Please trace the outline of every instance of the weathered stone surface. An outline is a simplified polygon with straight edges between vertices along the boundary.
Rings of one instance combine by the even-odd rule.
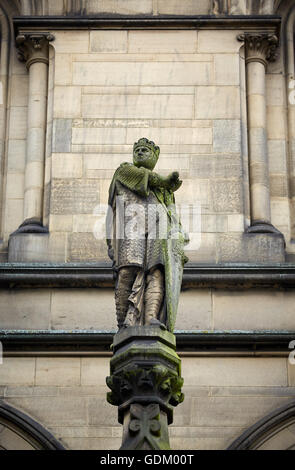
[[[229,213],[234,212],[241,213],[243,210],[243,205],[242,188],[240,180],[233,181],[224,179],[224,180],[215,179],[211,181],[211,191],[214,211],[219,212],[225,212]]]
[[[217,245],[217,262],[238,262],[269,263],[267,262],[278,263],[283,262],[285,258],[284,249],[284,241],[282,237],[272,234],[218,234]]]
[[[288,197],[289,192],[287,176],[285,175],[273,175],[272,177],[271,175],[269,179],[270,183],[270,193],[272,197]]]
[[[77,154],[63,153],[54,153],[52,156],[52,178],[62,179],[63,178],[82,178],[82,167],[83,169],[82,160],[82,155]]]
[[[253,290],[251,291],[232,291],[230,296],[227,291],[217,291],[213,293],[214,303],[214,325],[216,329],[225,330],[229,329],[242,330],[293,330],[295,327],[295,321],[293,315],[293,307],[295,298],[295,294],[287,291],[281,292],[272,292],[265,290]],[[280,310],[280,315],[277,314]],[[283,309],[280,307],[284,305]]]
[[[202,30],[198,32],[198,53],[234,53],[239,51],[241,44],[237,40],[237,31],[223,30]]]
[[[49,231],[52,232],[72,232],[73,228],[73,216],[71,215],[50,215],[49,224]]]
[[[52,151],[55,153],[60,153],[71,152],[72,128],[72,119],[56,119],[53,123],[53,136]]]
[[[51,214],[81,214],[86,213],[91,214],[96,206],[99,202],[99,182],[93,180],[63,179],[55,179],[52,184],[51,207]]]
[[[14,140],[10,139],[8,143],[8,168],[7,166],[8,171],[15,170],[19,171],[24,172],[25,168],[26,152],[26,141],[24,140]]]
[[[284,78],[282,74],[268,74],[270,73],[266,74],[266,89],[267,101],[267,105],[274,106],[282,106],[284,103]]]
[[[81,369],[80,358],[56,358],[52,357],[46,358],[38,357],[36,360],[36,369],[35,384],[38,386],[53,386],[51,385],[60,386],[58,385],[69,386],[76,385],[80,384]]]
[[[279,407],[290,402],[290,398],[280,397],[258,397],[254,400],[248,397],[219,397],[205,398],[201,397],[199,398],[195,398],[193,404],[195,411],[192,417],[192,424],[200,426],[218,426],[222,422],[224,426],[243,426],[246,428],[250,426],[269,413]]]
[[[13,75],[11,79],[11,106],[23,106],[23,107],[27,106],[28,100],[28,95],[29,75],[27,74],[25,75]]]
[[[128,31],[90,31],[90,52],[107,53],[126,53],[128,48],[127,38],[128,38]]]
[[[210,390],[212,396],[247,396],[251,397],[262,396],[290,397],[294,396],[295,389],[294,387],[272,386],[246,386],[238,387],[234,386],[228,387],[211,387]]]
[[[288,386],[285,363],[286,358],[273,358],[270,360],[267,358],[212,358],[187,358],[183,361],[182,370],[187,384],[201,386],[224,386],[222,387],[239,386]],[[220,323],[214,328],[223,330],[228,328],[228,324],[224,328]],[[243,296],[240,300],[240,305],[247,303],[242,301]],[[228,296],[228,303],[230,303],[231,296]],[[239,312],[238,317],[242,308],[239,308]],[[244,317],[247,314],[243,312]],[[233,311],[233,306],[230,310]],[[236,327],[231,328],[236,330]],[[197,374],[194,372],[198,370]]]
[[[193,15],[203,14],[204,15],[209,14],[210,10],[210,4],[209,0],[199,0],[196,2],[193,0],[182,0],[180,4],[177,0],[158,0],[158,14],[164,14]]]
[[[82,289],[71,290],[65,289],[54,289],[52,293],[51,320],[53,329],[86,329],[109,330],[116,329],[115,312],[115,307],[112,289],[88,289],[87,291]],[[89,385],[87,381],[84,384]],[[99,252],[96,256],[99,257]]]
[[[131,62],[73,62],[73,85],[119,86],[159,86],[161,85],[176,86],[209,85],[211,80],[211,64],[204,62],[181,62],[177,61],[173,62],[144,62],[138,63],[130,61]]]
[[[5,232],[8,238],[10,234],[14,232],[19,226],[23,221],[23,199],[8,199],[6,203],[6,208],[7,208],[5,216]]]
[[[69,238],[69,248],[68,261],[77,262],[81,261],[104,262],[108,262],[109,260],[107,253],[107,249],[106,245],[105,240],[97,240],[92,233],[73,233]]]
[[[59,426],[67,425],[74,426],[79,426],[86,425],[88,420],[87,415],[87,398],[83,397],[56,397],[52,396],[48,397],[35,397],[10,398],[7,402],[20,409],[32,416],[38,421],[44,423],[48,426],[54,425]]]
[[[211,317],[212,313],[211,298],[211,292],[209,291],[197,290],[199,291],[192,290],[189,290],[181,292],[179,302],[177,318],[175,328],[177,330],[206,330],[211,329]]]
[[[239,153],[241,150],[241,122],[238,120],[215,120],[213,123],[213,151],[217,153]]]
[[[89,425],[105,425],[106,422],[111,426],[117,426],[117,415],[118,411],[117,408],[106,402],[105,393],[100,396],[94,397],[89,397],[88,401],[89,419]]]
[[[78,128],[74,127],[72,133],[73,131],[73,144],[75,145],[79,144],[86,145],[104,145],[111,144],[116,145],[125,143],[126,139],[126,129],[124,128],[115,129],[109,128],[96,128],[94,127]]]
[[[5,392],[5,397],[11,397],[42,396],[57,396],[59,392],[59,388],[55,386],[7,386]]]
[[[209,127],[189,128],[178,127],[160,128],[135,128],[127,129],[127,143],[131,144],[138,140],[143,134],[148,139],[153,139],[159,145],[165,144],[174,145],[196,145],[201,144],[208,145],[212,144],[212,128],[208,126]],[[161,163],[162,155],[161,151],[161,157],[159,160],[159,164]]]
[[[57,53],[55,56],[54,82],[55,85],[63,85],[63,86],[72,84],[72,58],[70,54],[65,54]]]
[[[106,358],[81,358],[81,385],[86,386],[90,386],[97,385],[104,386],[106,393],[107,387],[105,383],[105,378],[109,373],[109,365],[105,359]],[[103,303],[100,301],[101,305]]]
[[[14,384],[25,385],[33,385],[35,376],[35,358],[15,357],[16,358],[10,357],[12,358],[6,358],[0,366],[0,384],[5,386]]]
[[[232,214],[227,216],[228,223],[227,230],[223,230],[223,231],[234,232],[244,232],[245,226],[245,218],[244,214]]]
[[[207,154],[203,155],[191,155],[190,160],[191,175],[197,178],[240,178],[242,175],[242,165],[240,155],[226,155]]]
[[[122,118],[145,118],[168,119],[192,119],[193,115],[193,95],[138,95],[116,96],[84,95],[82,98],[82,114],[84,118],[98,117],[113,118],[111,117]],[[202,119],[204,116],[200,116]]]
[[[147,31],[142,30],[140,31],[129,31],[129,46],[128,53],[180,53],[195,53],[197,49],[197,31],[182,31],[178,30],[168,31]]]
[[[45,329],[49,328],[50,322],[50,292],[45,289],[39,289],[35,291],[27,290],[8,290],[0,289],[0,306],[1,328],[8,329],[31,329],[33,324],[35,329]],[[38,307],[36,310],[36,303]]]
[[[286,135],[287,129],[285,119],[285,110],[284,106],[267,106],[267,129],[268,135],[270,139],[279,139],[283,140],[286,139]]]
[[[239,56],[236,54],[219,54],[214,56],[214,83],[217,85],[240,85],[240,69]]]
[[[76,118],[81,116],[81,87],[65,86],[56,86],[54,89],[54,118],[60,119],[71,118]]]
[[[152,0],[141,0],[139,3],[138,0],[124,0],[123,2],[120,0],[87,0],[87,12],[94,14],[98,12],[108,13],[127,14],[151,14],[153,9],[153,5]]]
[[[52,44],[57,53],[88,53],[89,49],[89,31],[55,31],[54,35],[55,39]]]
[[[6,197],[10,199],[19,199],[23,198],[24,194],[24,174],[22,173],[10,172],[7,173],[6,186]]]
[[[19,139],[21,140],[26,139],[27,129],[27,107],[11,107],[10,112],[9,138],[10,139]]]
[[[115,451],[119,449],[121,444],[121,439],[116,437],[96,438],[90,437],[84,438],[80,437],[76,438],[63,437],[63,441],[69,449],[76,450],[85,450],[85,449],[94,451],[99,450],[105,451],[106,449],[111,450],[115,450]],[[107,416],[104,417],[107,419]]]
[[[196,91],[196,100],[195,119],[240,119],[240,93],[238,87],[228,86],[221,87],[219,86],[206,86],[208,87],[199,86]]]
[[[269,169],[270,173],[287,173],[287,157],[286,140],[268,140],[268,149],[269,165]]]
[[[201,219],[201,231],[204,232],[214,233],[221,232],[227,232],[228,230],[228,218],[229,216],[224,215],[206,214],[202,214]]]
[[[44,262],[48,257],[48,251],[49,233],[35,233],[25,234],[19,233],[21,234],[11,235],[9,245],[8,261],[13,263],[16,262]]]

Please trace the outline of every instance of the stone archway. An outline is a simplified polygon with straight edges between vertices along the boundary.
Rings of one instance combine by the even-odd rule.
[[[9,405],[0,399],[0,450],[65,450],[61,443],[47,430],[39,423],[24,413]]]
[[[232,443],[228,450],[295,450],[295,401],[276,410],[260,420],[243,433],[241,436]]]

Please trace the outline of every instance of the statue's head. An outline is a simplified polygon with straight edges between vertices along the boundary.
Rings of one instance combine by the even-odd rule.
[[[133,153],[133,157],[134,165],[138,167],[143,167],[148,169],[153,170],[158,160],[160,152],[160,148],[154,144],[155,143],[145,138],[141,138],[139,141],[134,144]]]

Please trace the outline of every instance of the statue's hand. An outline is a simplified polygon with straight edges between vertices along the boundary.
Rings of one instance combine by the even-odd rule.
[[[176,170],[175,172],[172,172],[168,177],[169,184],[170,188],[173,192],[180,188],[181,184],[182,184],[182,180],[179,179],[179,174]]]

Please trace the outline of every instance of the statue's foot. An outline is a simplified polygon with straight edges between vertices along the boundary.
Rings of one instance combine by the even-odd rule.
[[[157,326],[164,330],[167,330],[166,325],[161,322],[157,319],[156,318],[152,318],[150,321],[148,326]]]

